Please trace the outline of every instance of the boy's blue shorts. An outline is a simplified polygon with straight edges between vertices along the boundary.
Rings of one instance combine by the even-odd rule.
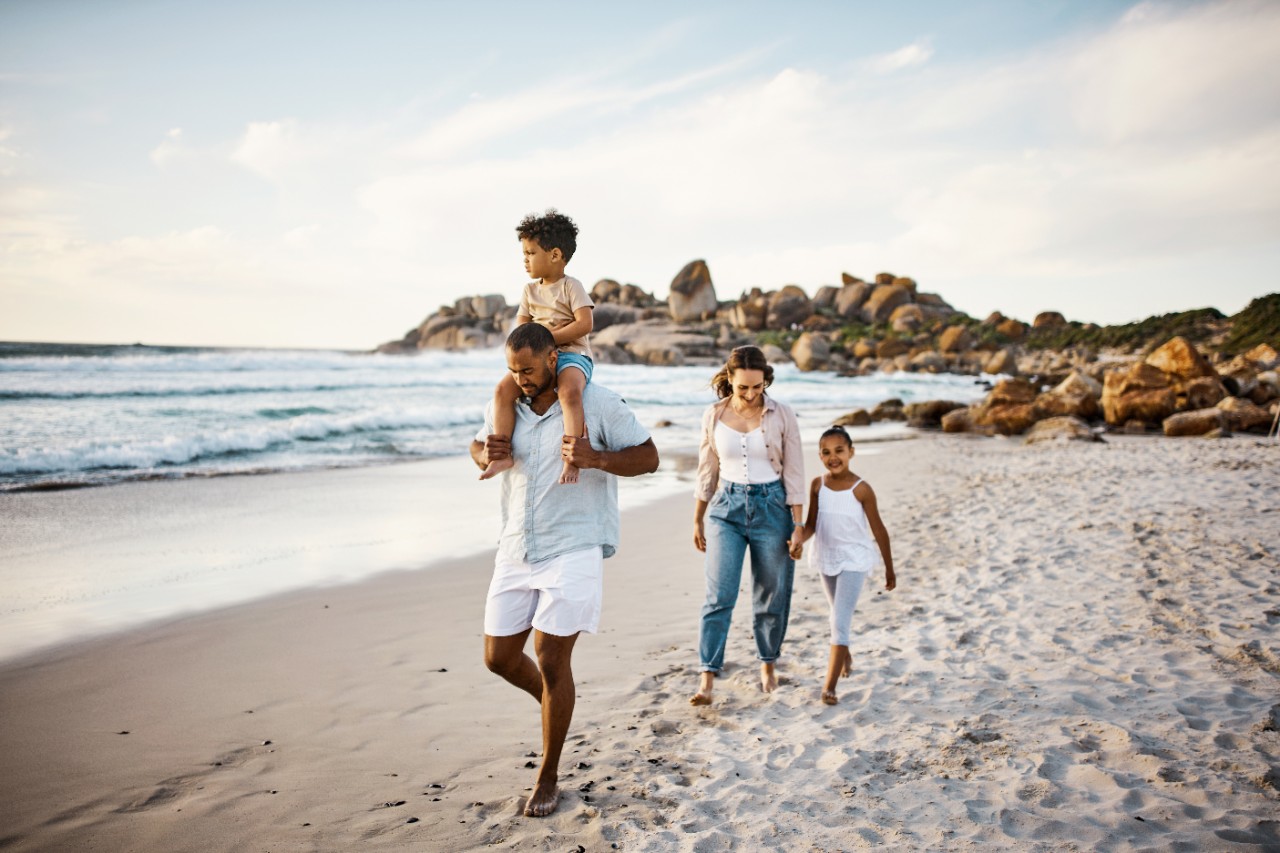
[[[578,353],[559,351],[558,356],[556,370],[557,375],[568,367],[577,367],[584,375],[588,384],[591,380],[593,371],[593,361],[588,357]]]

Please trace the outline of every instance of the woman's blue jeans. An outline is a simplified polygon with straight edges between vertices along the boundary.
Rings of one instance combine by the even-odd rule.
[[[719,672],[722,668],[732,613],[738,594],[745,555],[751,553],[753,626],[758,656],[763,663],[778,659],[787,627],[794,574],[794,562],[789,556],[787,542],[793,530],[793,522],[782,482],[748,485],[722,481],[706,512],[704,528],[706,543],[706,600],[701,612],[700,651],[701,671]]]

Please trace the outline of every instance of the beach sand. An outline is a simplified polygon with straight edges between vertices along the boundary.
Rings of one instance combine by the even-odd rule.
[[[882,446],[852,466],[875,486],[897,559],[898,590],[869,581],[856,615],[853,676],[841,684],[839,706],[817,701],[828,653],[827,608],[816,575],[801,562],[776,694],[758,691],[747,596],[741,597],[714,706],[691,708],[703,569],[691,540],[692,499],[686,494],[626,511],[620,553],[608,562],[602,633],[581,638],[574,656],[579,698],[562,766],[562,801],[556,815],[538,821],[519,814],[541,746],[536,704],[482,667],[480,618],[491,556],[471,557],[230,607],[27,656],[0,669],[0,850],[689,850],[1280,850],[1280,447],[1263,441],[1123,438],[1097,444],[1024,446],[1014,441],[930,435]]]

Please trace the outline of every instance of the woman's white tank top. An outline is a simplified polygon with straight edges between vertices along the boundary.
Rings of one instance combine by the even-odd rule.
[[[861,482],[860,478],[851,489],[838,491],[828,488],[824,481],[820,486],[818,497],[818,510],[813,548],[810,557],[810,565],[825,575],[836,575],[843,571],[868,572],[875,567],[878,557],[878,549],[870,530],[865,511],[853,492]]]
[[[781,478],[770,463],[762,427],[744,433],[733,429],[722,422],[717,422],[714,438],[720,463],[720,477],[730,482],[741,484],[760,484],[774,482]]]

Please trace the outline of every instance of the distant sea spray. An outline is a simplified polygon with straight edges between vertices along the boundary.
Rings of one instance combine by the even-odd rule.
[[[144,480],[358,466],[463,453],[482,421],[484,407],[505,368],[501,350],[456,352],[428,351],[410,357],[327,351],[249,350],[163,347],[0,344],[0,491],[39,490]],[[843,412],[895,396],[908,401],[945,397],[968,402],[982,394],[971,378],[916,373],[842,379],[828,373],[802,373],[787,365],[778,366],[775,395],[795,406],[813,427]],[[623,394],[646,426],[669,420],[674,426],[654,433],[660,447],[696,445],[699,413],[712,398],[707,367],[662,368],[637,365],[599,365],[594,379]]]

